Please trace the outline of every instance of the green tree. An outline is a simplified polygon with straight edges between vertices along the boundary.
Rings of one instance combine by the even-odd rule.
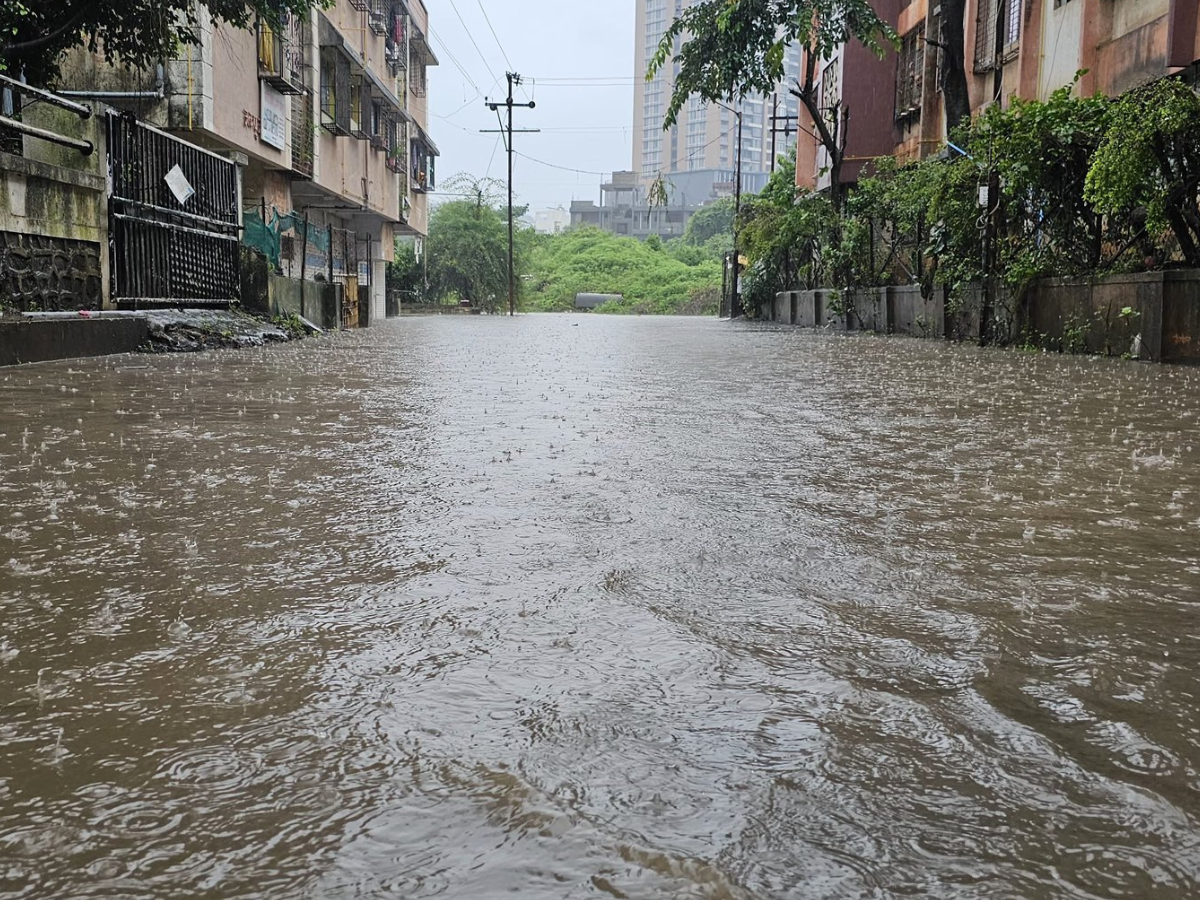
[[[508,300],[507,243],[507,208],[503,212],[471,200],[455,200],[438,205],[431,214],[427,244],[429,275],[429,298],[435,301],[460,300],[486,312],[498,312],[506,308]],[[516,242],[515,267],[519,285],[528,255],[526,241]]]
[[[1087,198],[1101,213],[1134,215],[1151,232],[1169,229],[1177,241],[1187,264],[1200,267],[1200,95],[1178,79],[1164,79],[1125,94],[1117,101],[1107,131],[1092,160],[1086,183]]]
[[[831,274],[831,260],[836,260],[840,244],[834,224],[833,209],[827,197],[812,194],[797,198],[794,183],[794,156],[776,169],[762,193],[744,203],[739,223],[740,250],[748,259],[743,296],[743,304],[753,314],[769,303],[778,291],[822,286]]]
[[[44,83],[54,76],[61,53],[82,45],[94,51],[102,49],[110,59],[130,67],[144,67],[176,54],[180,44],[195,43],[200,10],[206,10],[217,20],[242,28],[250,27],[257,17],[278,25],[286,15],[305,15],[315,6],[327,6],[331,0],[131,0],[0,0],[0,59],[12,71],[23,70],[30,83]]]
[[[689,218],[682,240],[686,245],[698,247],[704,245],[715,236],[731,234],[735,208],[733,198],[722,198],[706,205]]]
[[[846,140],[847,114],[837,103],[833,109],[822,108],[817,89],[816,63],[850,40],[856,40],[880,56],[897,38],[891,26],[878,16],[868,0],[704,0],[678,16],[663,37],[649,68],[648,78],[671,62],[677,71],[663,126],[669,127],[693,94],[710,101],[732,101],[748,92],[771,93],[784,78],[785,48],[795,42],[806,48],[804,71],[794,91],[812,117],[818,137],[831,159],[831,196],[835,209],[840,209],[841,188],[840,173]]]
[[[424,267],[416,255],[414,242],[398,239],[395,244],[394,259],[388,266],[387,275],[387,286],[389,293],[396,292],[400,294],[403,302],[422,302],[424,298]]]
[[[473,202],[478,206],[498,207],[506,196],[506,182],[490,177],[478,178],[465,173],[459,173],[441,183],[440,193],[460,196]]]

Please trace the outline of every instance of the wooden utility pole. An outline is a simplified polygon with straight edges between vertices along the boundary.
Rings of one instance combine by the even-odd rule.
[[[506,147],[508,159],[508,260],[509,306],[510,317],[515,314],[514,224],[513,207],[513,159],[514,155],[513,138],[513,111],[515,107],[534,109],[536,105],[533,101],[526,103],[514,103],[513,87],[521,84],[521,75],[509,71],[506,75],[508,84],[508,95],[503,103],[487,102],[489,109],[497,112],[503,105],[507,110],[507,124],[500,132],[506,136]],[[522,129],[518,132],[531,132],[537,129]],[[493,131],[486,131],[483,133],[496,133]]]

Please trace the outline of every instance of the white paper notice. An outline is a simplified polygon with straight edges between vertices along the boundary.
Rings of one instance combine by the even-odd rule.
[[[185,205],[190,198],[195,194],[195,190],[188,181],[180,167],[177,163],[165,176],[165,181],[180,205]]]

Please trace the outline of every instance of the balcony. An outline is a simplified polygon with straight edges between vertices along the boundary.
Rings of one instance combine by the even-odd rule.
[[[350,61],[345,55],[326,45],[321,51],[321,63],[319,120],[321,127],[336,136],[348,136],[351,132],[352,119],[351,112],[351,93],[352,81]]]
[[[315,153],[314,149],[315,129],[313,96],[307,92],[292,98],[292,170],[298,179],[309,180],[313,178]]]
[[[257,26],[258,66],[259,79],[283,94],[297,95],[303,93],[305,89],[303,44],[299,39],[298,19],[291,17],[290,21],[284,23],[279,30],[261,19]]]
[[[372,32],[381,36],[386,35],[390,32],[391,18],[391,5],[389,0],[370,0],[368,15],[368,26]]]

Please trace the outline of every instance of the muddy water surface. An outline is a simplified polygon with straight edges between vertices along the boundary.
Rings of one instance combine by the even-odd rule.
[[[109,359],[0,370],[0,898],[615,898],[1187,898],[1200,896],[1200,380],[1196,370],[979,350],[897,339],[848,339],[711,321],[558,317],[448,318],[391,322],[375,330],[274,349],[189,357]]]

